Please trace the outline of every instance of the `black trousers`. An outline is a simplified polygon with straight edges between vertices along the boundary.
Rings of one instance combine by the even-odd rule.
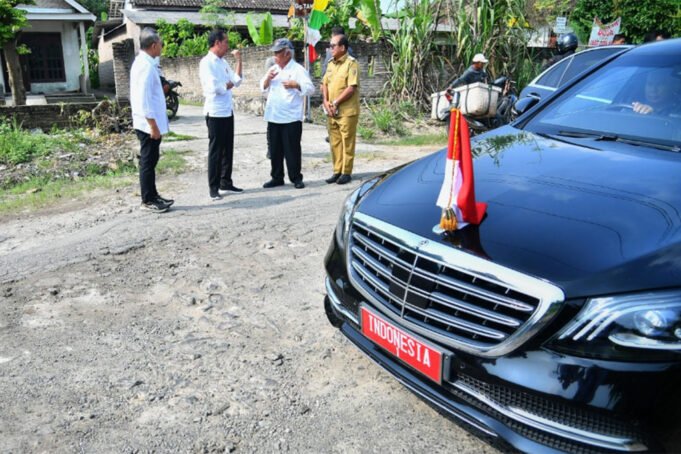
[[[284,181],[284,159],[290,181],[294,183],[303,181],[303,176],[301,173],[301,151],[302,121],[292,122],[293,123],[280,124],[268,122],[268,135],[270,144],[271,158],[271,176],[273,180],[280,181]]]
[[[155,183],[155,168],[159,160],[161,139],[152,139],[149,134],[140,130],[135,130],[137,136],[140,142],[139,176],[142,202],[145,203],[154,201],[158,195]]]
[[[217,192],[220,187],[226,188],[232,185],[232,174],[234,139],[234,115],[227,117],[214,117],[206,116],[206,122],[208,130],[209,143],[208,164],[208,182],[211,193]]]

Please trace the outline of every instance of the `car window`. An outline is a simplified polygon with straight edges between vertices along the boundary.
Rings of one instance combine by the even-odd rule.
[[[554,88],[558,87],[561,80],[563,74],[571,60],[571,58],[566,58],[559,62],[553,66],[542,76],[536,81],[534,85],[537,85]]]
[[[681,55],[673,61],[649,59],[645,61],[626,59],[619,59],[593,73],[556,99],[526,124],[528,130],[553,134],[574,133],[623,137],[672,146],[681,145],[681,97]],[[637,109],[637,105],[648,107]]]
[[[559,84],[561,86],[582,72],[611,55],[622,50],[621,48],[604,47],[604,48],[592,50],[575,54],[566,70],[563,74]]]

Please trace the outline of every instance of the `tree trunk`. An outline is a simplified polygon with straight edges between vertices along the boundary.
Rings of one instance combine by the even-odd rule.
[[[23,81],[22,73],[19,56],[16,47],[16,40],[11,40],[2,45],[8,70],[9,84],[11,90],[13,101],[15,106],[24,105],[26,104],[26,93]]]

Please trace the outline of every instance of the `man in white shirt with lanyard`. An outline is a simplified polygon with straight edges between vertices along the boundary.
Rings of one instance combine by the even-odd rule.
[[[284,159],[289,179],[298,190],[305,187],[301,170],[301,144],[304,95],[309,97],[314,91],[314,86],[307,71],[293,59],[294,51],[292,43],[288,39],[282,38],[276,41],[271,49],[274,53],[275,64],[268,70],[260,84],[262,91],[267,93],[267,99],[264,117],[268,124],[268,133],[271,158],[271,180],[264,184],[263,188],[271,188],[284,185]]]
[[[156,60],[161,55],[162,47],[162,42],[160,37],[153,28],[144,28],[140,35],[140,51],[133,63],[130,74],[130,101],[132,113],[133,127],[140,142],[139,174],[142,203],[141,208],[146,210],[160,213],[167,211],[174,201],[160,196],[157,191],[155,181],[155,168],[159,160],[162,135],[168,133],[168,122],[165,99],[161,83],[160,75]]]
[[[241,53],[237,50],[231,51],[236,60],[236,72],[229,65],[223,58],[229,50],[229,44],[227,35],[222,29],[216,29],[210,33],[208,40],[210,48],[207,54],[200,62],[200,79],[205,100],[204,109],[209,138],[208,169],[208,180],[211,200],[221,200],[219,190],[237,192],[244,191],[233,185],[232,172],[234,141],[234,122],[232,92],[232,88],[240,85],[242,80],[242,66]]]

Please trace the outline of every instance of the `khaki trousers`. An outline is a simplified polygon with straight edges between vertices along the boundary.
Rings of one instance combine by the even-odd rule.
[[[337,117],[329,117],[327,122],[333,163],[333,173],[351,175],[353,168],[355,149],[356,133],[358,121],[358,115],[353,116]]]

